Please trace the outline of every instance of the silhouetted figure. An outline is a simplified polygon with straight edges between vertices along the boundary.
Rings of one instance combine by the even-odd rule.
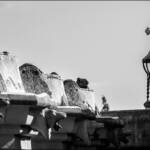
[[[103,106],[101,111],[104,112],[108,112],[109,110],[109,104],[108,104],[106,99],[105,96],[102,96],[102,102]]]

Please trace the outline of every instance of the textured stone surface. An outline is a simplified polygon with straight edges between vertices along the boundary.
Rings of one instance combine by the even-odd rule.
[[[65,91],[67,96],[68,102],[70,106],[78,106],[82,108],[80,109],[89,109],[87,103],[86,105],[85,101],[82,100],[79,94],[78,90],[78,86],[76,82],[70,79],[69,80],[65,80],[64,83]]]
[[[20,72],[23,83],[23,85],[25,89],[26,92],[39,94],[43,92],[45,92],[51,96],[51,93],[46,82],[44,80],[43,73],[40,69],[35,66],[31,64],[26,63],[19,67]]]
[[[113,116],[118,116],[122,119],[123,119],[126,125],[125,126],[124,131],[130,131],[131,135],[131,136],[128,137],[129,141],[130,142],[126,145],[129,146],[139,146],[137,147],[144,146],[148,146],[150,147],[150,114],[150,110],[142,109],[138,109],[140,110],[130,110],[112,111],[103,113],[103,115],[108,116],[106,115]]]
[[[51,74],[47,74],[43,73],[40,69],[35,66],[31,64],[26,63],[19,67],[21,76],[25,90],[26,92],[39,94],[44,92],[48,94],[51,98],[52,102],[53,100],[56,105],[68,105],[68,103],[67,98],[65,93],[64,88],[63,82],[59,75],[57,76],[56,74],[55,76]]]
[[[0,53],[0,91],[5,92],[24,92],[24,88],[22,83],[20,75],[17,64],[15,56],[13,56],[8,53]]]
[[[103,113],[104,116],[118,116],[125,121],[126,125],[125,126],[124,131],[130,131],[131,135],[131,136],[128,137],[130,143],[126,144],[121,143],[121,146],[124,147],[142,147],[146,146],[150,147],[150,142],[149,144],[150,138],[150,110],[146,110],[142,109],[144,110],[132,110],[116,111],[112,111]],[[40,147],[41,148],[53,149],[55,147],[55,143],[58,146],[57,149],[65,149],[66,146],[71,143],[73,139],[63,130],[62,130],[58,132],[52,132],[52,140],[50,141],[44,139],[43,137],[39,136],[33,138],[33,146],[35,149]],[[19,121],[14,124],[2,124],[0,125],[0,129],[1,145],[6,142],[12,139],[14,133],[18,132]],[[100,147],[101,145],[100,141],[93,141],[93,147],[92,145],[90,146],[91,148],[92,149],[96,147]],[[80,140],[80,145],[78,142],[78,149],[80,150],[80,146],[82,145],[82,148],[86,148],[88,146],[84,145]],[[66,129],[67,128],[69,127],[70,121],[65,125]],[[91,130],[88,132],[93,132],[93,125],[92,125],[89,130]],[[103,133],[100,129],[100,133],[102,137],[103,135]],[[13,117],[16,115],[12,115],[12,119],[13,121]],[[41,142],[41,144],[38,143]]]
[[[78,92],[76,91],[78,90],[77,87],[76,82],[72,80],[65,80],[64,83],[65,90],[68,100],[70,106],[79,106],[83,104],[83,102],[79,102],[80,97]]]

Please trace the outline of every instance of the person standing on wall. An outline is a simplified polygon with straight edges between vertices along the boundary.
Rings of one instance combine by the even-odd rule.
[[[103,106],[101,111],[104,112],[108,112],[110,108],[109,109],[109,104],[108,104],[106,99],[105,96],[102,96],[102,102]]]

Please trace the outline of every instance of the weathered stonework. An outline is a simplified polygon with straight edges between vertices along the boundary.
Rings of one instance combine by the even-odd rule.
[[[126,146],[143,147],[143,146],[150,147],[150,114],[150,110],[148,109],[139,109],[135,110],[129,110],[113,111],[101,113],[105,116],[118,116],[122,119],[123,119],[125,123],[125,127],[124,130],[130,132],[131,134],[132,135],[128,137],[129,141],[129,142]]]

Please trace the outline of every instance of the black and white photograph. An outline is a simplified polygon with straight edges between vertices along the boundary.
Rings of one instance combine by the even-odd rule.
[[[124,150],[129,148],[136,149],[150,148],[150,1],[134,1],[90,0],[72,0],[58,0],[32,1],[29,0],[25,1],[0,1],[0,149],[13,150],[94,150],[113,149]]]

